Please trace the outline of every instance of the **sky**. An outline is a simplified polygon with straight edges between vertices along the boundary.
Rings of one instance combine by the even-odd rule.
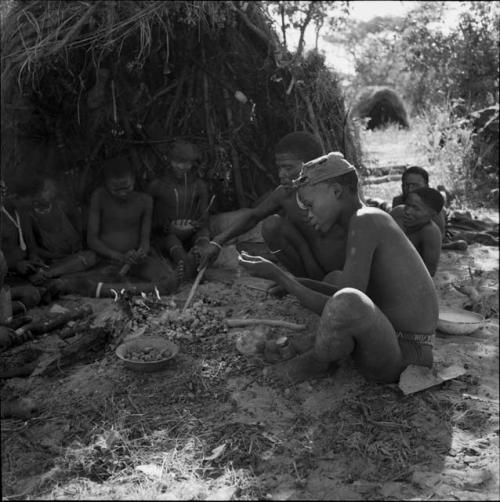
[[[350,17],[362,21],[367,21],[376,16],[402,16],[417,5],[419,1],[403,1],[399,0],[385,1],[369,1],[355,0],[349,2],[349,7]],[[341,47],[331,44],[320,37],[318,44],[319,51],[325,54],[325,64],[343,73],[354,74],[354,63],[348,53]],[[447,2],[447,11],[443,20],[443,24],[445,28],[457,23],[460,4],[459,2]],[[305,51],[314,48],[315,40],[314,29],[311,27],[306,31],[305,40]],[[291,29],[289,34],[287,30],[287,39],[291,48],[294,49],[298,42],[299,37],[298,30],[293,33]]]

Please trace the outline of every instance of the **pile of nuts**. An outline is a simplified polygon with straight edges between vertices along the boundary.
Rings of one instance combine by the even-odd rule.
[[[221,332],[227,332],[227,327],[224,321],[224,313],[211,309],[204,305],[203,301],[196,301],[192,306],[183,312],[179,309],[170,309],[165,311],[160,318],[161,325],[168,330],[174,339],[184,338],[193,339],[212,335]]]
[[[171,351],[168,349],[161,349],[154,347],[143,347],[129,350],[124,356],[127,360],[135,362],[152,362],[164,360],[168,358],[172,355]]]

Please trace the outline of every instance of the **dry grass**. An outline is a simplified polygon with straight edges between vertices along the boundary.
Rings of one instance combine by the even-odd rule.
[[[472,127],[466,123],[461,124],[451,118],[450,109],[440,109],[436,108],[412,119],[411,127],[408,131],[392,125],[373,131],[360,129],[361,142],[363,146],[363,158],[366,166],[372,168],[394,166],[405,166],[418,165],[424,167],[429,173],[431,187],[443,185],[455,195],[454,205],[457,209],[474,208],[484,202],[475,196],[472,179],[474,159]],[[367,185],[362,189],[366,197],[377,197],[390,202],[394,196],[401,192],[401,182],[397,180],[377,185]]]

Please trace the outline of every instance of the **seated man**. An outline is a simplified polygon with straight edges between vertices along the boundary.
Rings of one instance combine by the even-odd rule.
[[[313,342],[303,347],[303,353],[274,367],[274,377],[296,382],[326,374],[329,364],[351,356],[367,377],[382,382],[397,382],[402,371],[410,364],[432,367],[434,334],[438,318],[438,300],[432,279],[416,250],[390,215],[379,209],[363,206],[357,191],[358,180],[356,170],[337,151],[305,164],[297,182],[300,201],[306,207],[309,224],[326,232],[334,224],[340,224],[347,233],[346,259],[343,270],[330,272],[322,282],[310,281],[308,288],[276,265],[260,257],[240,256],[241,265],[254,274],[274,281],[296,296],[304,306],[322,316]]]
[[[441,247],[442,236],[440,231],[433,219],[442,209],[444,202],[442,195],[437,190],[426,187],[420,187],[408,194],[405,205],[398,205],[391,211],[391,215],[402,229],[418,251],[424,262],[431,276],[434,276],[439,262]]]
[[[425,187],[429,187],[429,174],[424,168],[417,166],[412,166],[405,170],[402,176],[402,194],[393,198],[392,205],[392,209],[399,205],[404,205],[408,194],[417,188]],[[433,221],[436,223],[443,237],[445,236],[446,215],[443,208],[438,214],[433,217]]]
[[[10,287],[13,313],[18,313],[39,304],[45,291],[39,289],[28,282],[28,276],[39,271],[43,263],[39,258],[29,256],[25,238],[27,226],[26,220],[25,201],[30,194],[31,186],[19,186],[19,194],[15,196],[13,194],[7,195],[5,185],[2,181],[2,189],[3,193],[1,210],[1,247],[7,267],[7,274],[4,282]]]
[[[40,284],[49,279],[63,275],[83,271],[95,265],[97,261],[96,254],[91,250],[82,251],[81,224],[79,216],[75,210],[71,211],[62,201],[59,197],[55,180],[48,178],[43,181],[39,182],[27,213],[27,224],[26,240],[30,256],[39,258],[49,265],[30,277],[30,281],[36,284]]]
[[[190,278],[195,274],[197,262],[199,258],[199,249],[207,245],[209,241],[208,216],[208,187],[205,181],[194,172],[193,168],[200,155],[196,146],[186,141],[176,140],[170,153],[170,166],[166,165],[160,178],[154,180],[149,184],[148,192],[154,199],[153,233],[158,235],[157,244],[162,254],[170,257],[181,275],[180,280]]]
[[[315,137],[305,132],[293,132],[283,137],[276,146],[275,157],[281,184],[255,208],[243,209],[231,225],[212,239],[209,247],[204,249],[201,266],[215,260],[221,248],[227,241],[248,231],[263,219],[262,234],[269,249],[290,272],[299,277],[321,280],[330,271],[342,268],[345,257],[345,230],[339,225],[333,225],[326,230],[312,228],[305,219],[305,211],[297,205],[297,189],[292,186],[292,180],[298,176],[303,163],[322,155],[321,145]]]
[[[135,294],[154,291],[156,285],[160,293],[167,294],[175,290],[178,284],[175,273],[167,262],[153,255],[150,249],[150,237],[153,202],[151,197],[147,194],[134,191],[134,175],[131,166],[125,156],[106,161],[104,168],[104,186],[96,189],[91,196],[87,234],[88,247],[98,255],[99,264],[110,264],[112,269],[119,275],[123,276],[128,273],[132,276],[147,282],[131,284],[123,281],[108,283],[92,281],[85,278],[62,278],[52,282],[50,286],[60,293],[78,293],[96,297],[113,295],[113,290],[118,291],[125,288]]]

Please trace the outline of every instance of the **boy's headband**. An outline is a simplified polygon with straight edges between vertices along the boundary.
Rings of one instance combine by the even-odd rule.
[[[332,179],[350,172],[356,172],[355,168],[346,160],[341,152],[330,152],[330,153],[306,163],[303,166],[299,176],[294,182],[295,186],[313,185]]]

